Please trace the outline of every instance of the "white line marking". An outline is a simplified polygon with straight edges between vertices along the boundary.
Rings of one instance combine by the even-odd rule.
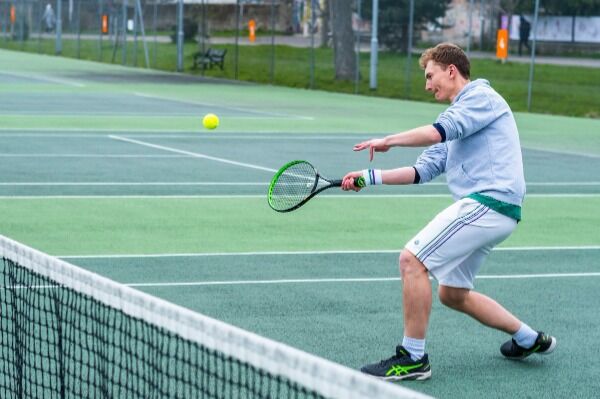
[[[251,114],[260,115],[261,118],[272,119],[275,117],[279,118],[284,117],[284,118],[308,120],[314,120],[314,117],[299,116],[274,112],[266,112],[251,110],[240,107],[235,107],[228,105],[223,106],[217,106],[225,109],[243,112]],[[145,98],[155,99],[193,105],[199,105],[214,108],[216,105],[212,103],[206,103],[194,101],[171,98],[135,92],[134,95]],[[228,119],[241,119],[256,118],[258,117],[229,116]]]
[[[41,137],[64,138],[69,138],[73,137],[82,138],[97,138],[106,133],[112,133],[117,132],[122,133],[133,134],[137,132],[142,132],[142,134],[152,134],[152,137],[169,137],[163,133],[166,131],[163,129],[157,129],[131,130],[119,128],[73,128],[69,127],[57,128],[45,128],[41,127],[31,128],[0,127],[0,131],[11,132],[16,132],[14,133],[3,133],[1,137],[34,138]],[[184,133],[189,132],[190,134],[194,132],[189,130],[168,130],[171,132]],[[52,133],[55,132],[94,132],[99,134],[87,133],[76,134],[72,133]],[[39,132],[49,132],[47,133],[37,133]],[[151,133],[156,131],[156,135]]]
[[[600,182],[594,181],[585,181],[581,182],[571,181],[569,182],[526,182],[527,187],[528,186],[546,186],[550,187],[555,186],[595,186],[600,185]]]
[[[97,138],[107,133],[117,133],[126,134],[131,137],[142,138],[150,138],[173,139],[198,137],[207,140],[291,140],[314,141],[349,140],[356,141],[361,140],[362,136],[346,136],[339,134],[322,135],[317,133],[311,134],[293,134],[279,133],[271,131],[251,131],[241,134],[239,132],[221,131],[218,135],[207,133],[191,128],[186,130],[178,129],[153,129],[131,130],[119,128],[96,128],[92,129],[78,128],[20,128],[0,127],[0,132],[6,131],[10,133],[3,133],[0,138],[77,138]],[[53,133],[56,132],[66,132],[71,131],[75,133]],[[12,133],[22,131],[25,133]],[[37,133],[39,132],[49,132],[47,133]]]
[[[1,186],[55,186],[66,185],[75,186],[79,185],[83,186],[96,185],[137,185],[141,186],[148,185],[174,186],[187,185],[220,185],[241,186],[248,185],[252,186],[259,185],[268,185],[268,182],[0,182]],[[583,182],[579,183],[567,182],[558,182],[554,183],[528,183],[528,186],[560,187],[563,186],[600,186],[600,182]],[[160,155],[138,156],[137,155],[123,156],[116,155],[112,156],[97,155],[89,157],[107,158],[191,158],[187,155]],[[447,186],[447,183],[429,183],[425,186],[419,188]],[[580,195],[586,193],[554,193],[553,195]],[[528,194],[528,196],[539,195],[550,195],[552,194]],[[88,157],[87,155],[80,155],[83,157]],[[72,157],[79,157],[79,155],[75,155]]]
[[[119,200],[123,199],[127,200],[132,199],[260,199],[258,198],[265,199],[267,195],[238,195],[234,196],[228,195],[57,195],[35,196],[0,196],[1,200],[19,199],[22,200],[26,199],[31,200],[59,199],[74,200],[105,199],[110,199]]]
[[[153,129],[149,128],[139,129],[107,128],[89,128],[77,127],[49,128],[37,127],[33,128],[21,127],[7,127],[1,126],[0,131],[15,132],[25,132],[4,134],[0,137],[64,137],[93,138],[98,136],[93,134],[65,134],[59,132],[81,132],[114,133],[133,135],[139,138],[185,138],[193,136],[203,137],[204,139],[221,140],[321,140],[362,140],[369,135],[359,132],[332,132],[325,134],[301,132],[295,133],[283,133],[270,130],[259,130],[247,131],[243,133],[222,131],[220,135],[211,135],[199,132],[198,129]],[[584,153],[573,151],[561,151],[557,150],[522,146],[523,149],[545,152],[562,155],[591,157],[592,158],[600,158],[600,154]],[[303,116],[288,116],[292,118],[313,120],[316,118]],[[36,133],[38,132],[58,132],[60,133]],[[232,117],[236,119],[244,119],[244,117]],[[181,136],[173,135],[172,133],[185,135]],[[378,135],[377,132],[369,136]],[[166,130],[170,134],[165,134]]]
[[[245,280],[223,281],[207,281],[185,282],[155,283],[125,283],[125,285],[132,287],[169,287],[192,286],[213,286],[217,285],[221,286],[232,285],[252,285],[273,284],[330,283],[382,282],[401,281],[400,277],[382,277],[380,278],[331,278],[309,279],[290,279],[268,280]],[[527,279],[550,278],[587,277],[600,277],[600,273],[559,273],[537,274],[505,275],[479,275],[475,279],[492,279],[496,280],[505,279]]]
[[[105,258],[109,259],[114,258],[160,258],[183,257],[207,257],[230,256],[264,256],[283,255],[287,256],[296,255],[320,255],[353,254],[386,254],[393,253],[398,254],[402,249],[382,249],[380,250],[340,250],[318,251],[285,251],[229,252],[203,253],[174,253],[152,254],[119,254],[97,255],[71,255],[57,256],[58,258],[69,259]],[[508,252],[515,251],[554,251],[577,250],[600,250],[600,245],[592,246],[539,246],[517,247],[502,247],[494,248],[493,251],[504,251]]]
[[[92,132],[105,133],[116,132],[131,135],[142,138],[158,137],[163,138],[180,138],[203,134],[196,129],[154,129],[148,128],[140,129],[106,128],[65,127],[57,128],[31,127],[13,127],[1,126],[0,131],[17,132],[25,133],[9,133],[1,136],[6,137],[96,137],[92,134],[86,134],[76,135],[59,133],[63,132]],[[258,131],[254,130],[242,132],[223,132],[218,135],[205,134],[208,137],[216,140],[243,139],[301,140],[362,140],[370,136],[376,135],[380,133],[368,134],[360,132],[330,132],[325,134],[305,132],[289,133],[291,132]],[[556,154],[599,158],[600,154],[587,153],[522,146],[525,149]],[[314,119],[313,117],[289,115],[293,118]],[[59,132],[51,134],[42,134],[36,132]],[[175,136],[171,133],[185,134],[185,136]]]
[[[171,286],[175,287],[182,286],[203,286],[226,285],[247,285],[270,284],[287,284],[310,283],[355,282],[375,282],[396,281],[400,281],[400,278],[394,277],[392,278],[334,278],[312,279],[292,279],[270,280],[260,280],[216,281],[179,282],[163,283],[125,283],[123,284],[132,287],[158,287]]]
[[[526,198],[593,198],[600,197],[600,193],[533,193],[528,195],[527,193]]]
[[[0,153],[0,158],[189,158],[189,156],[183,155],[152,154],[50,154],[46,153],[30,154],[12,154]]]
[[[0,182],[0,186],[268,186],[269,182]]]
[[[555,150],[551,149],[539,148],[526,146],[522,146],[522,149],[527,150],[532,150],[540,152],[544,152],[556,154],[561,155],[566,155],[582,157],[596,158],[600,158],[600,155],[596,154],[582,152],[574,151]]]
[[[266,194],[260,194],[254,195],[249,195],[50,195],[38,196],[30,195],[0,196],[0,199],[38,199],[42,200],[47,199],[262,199],[266,198]],[[399,199],[410,198],[444,198],[451,199],[450,194],[386,194],[376,195],[361,194],[357,195],[347,194],[324,194],[320,196],[320,201],[327,199],[362,200],[369,199],[386,199],[395,198]],[[600,198],[600,193],[592,194],[529,194],[527,198]]]
[[[127,110],[111,111],[95,111],[81,110],[66,112],[62,110],[55,110],[42,111],[35,110],[29,111],[24,110],[12,111],[0,111],[0,115],[5,116],[28,116],[53,117],[76,118],[105,116],[110,117],[142,117],[147,120],[150,119],[162,119],[166,116],[173,117],[193,117],[197,115],[193,111],[185,112],[171,111],[167,112],[162,110],[151,113],[144,113],[145,111],[131,111]]]
[[[555,273],[533,274],[526,274],[504,275],[481,275],[475,277],[478,279],[517,279],[540,278],[551,278],[574,277],[600,277],[600,272],[582,272],[578,273]]]
[[[43,75],[38,75],[27,73],[17,73],[13,72],[1,71],[0,74],[3,74],[15,76],[28,79],[38,80],[45,81],[51,83],[57,83],[63,85],[71,86],[76,87],[86,87],[85,84],[70,80],[61,78],[51,77]]]
[[[127,138],[122,136],[110,135],[109,138],[116,140],[127,142],[161,150],[187,155],[191,157],[206,159],[242,167],[266,171],[274,173],[277,169],[268,168],[252,164],[239,162],[226,159],[222,158],[215,157],[204,154],[189,151],[181,150],[175,148],[158,145],[142,141]]]
[[[181,282],[130,283],[122,283],[123,285],[131,287],[182,287],[205,286],[228,286],[251,285],[301,284],[330,283],[362,283],[385,282],[397,282],[401,281],[401,277],[376,277],[372,278],[325,278],[303,279],[284,279],[262,280],[201,281]],[[600,273],[590,272],[584,272],[580,273],[559,273],[537,274],[505,275],[476,275],[476,279],[500,280],[509,279],[529,279],[552,278],[596,277],[600,277]],[[27,289],[31,288],[42,289],[51,289],[56,287],[52,285],[39,285],[34,287],[16,286],[11,286],[8,288],[17,289]],[[0,286],[0,290],[6,287]],[[434,279],[430,276],[430,280]]]

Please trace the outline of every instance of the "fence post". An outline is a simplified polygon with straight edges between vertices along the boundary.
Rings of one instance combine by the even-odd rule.
[[[370,76],[370,90],[377,90],[377,73],[378,51],[378,25],[377,27],[378,20],[378,0],[372,0],[372,26],[371,41]]]
[[[532,93],[532,89],[534,72],[535,58],[535,54],[537,34],[537,28],[539,9],[539,0],[536,0],[535,3],[534,18],[533,25],[532,30],[533,28],[533,37],[531,49],[531,57],[530,66],[528,87],[527,108],[528,112],[531,112]]]

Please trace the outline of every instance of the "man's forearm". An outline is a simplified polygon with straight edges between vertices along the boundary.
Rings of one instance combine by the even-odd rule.
[[[441,142],[442,138],[437,129],[432,125],[426,125],[406,131],[388,136],[384,138],[386,144],[392,147],[398,146],[405,147],[418,147],[429,146]]]
[[[413,184],[415,181],[415,175],[416,173],[414,167],[403,167],[395,169],[382,170],[382,183],[388,185],[402,185]]]

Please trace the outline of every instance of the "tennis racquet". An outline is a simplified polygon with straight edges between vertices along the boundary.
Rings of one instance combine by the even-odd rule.
[[[325,190],[334,187],[340,187],[343,180],[329,180],[321,176],[313,166],[308,161],[296,160],[288,163],[279,169],[271,180],[268,192],[268,202],[270,207],[274,210],[280,212],[289,212],[299,208],[315,196]],[[354,180],[355,187],[365,187],[365,181],[363,177],[359,177]]]

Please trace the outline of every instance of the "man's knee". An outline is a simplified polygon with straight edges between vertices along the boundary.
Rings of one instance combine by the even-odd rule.
[[[469,290],[467,289],[451,287],[440,285],[438,288],[438,295],[441,303],[451,308],[456,309],[461,309],[467,297]]]
[[[409,275],[427,274],[427,270],[423,264],[408,250],[404,249],[400,254],[399,260],[400,272],[402,277]]]

